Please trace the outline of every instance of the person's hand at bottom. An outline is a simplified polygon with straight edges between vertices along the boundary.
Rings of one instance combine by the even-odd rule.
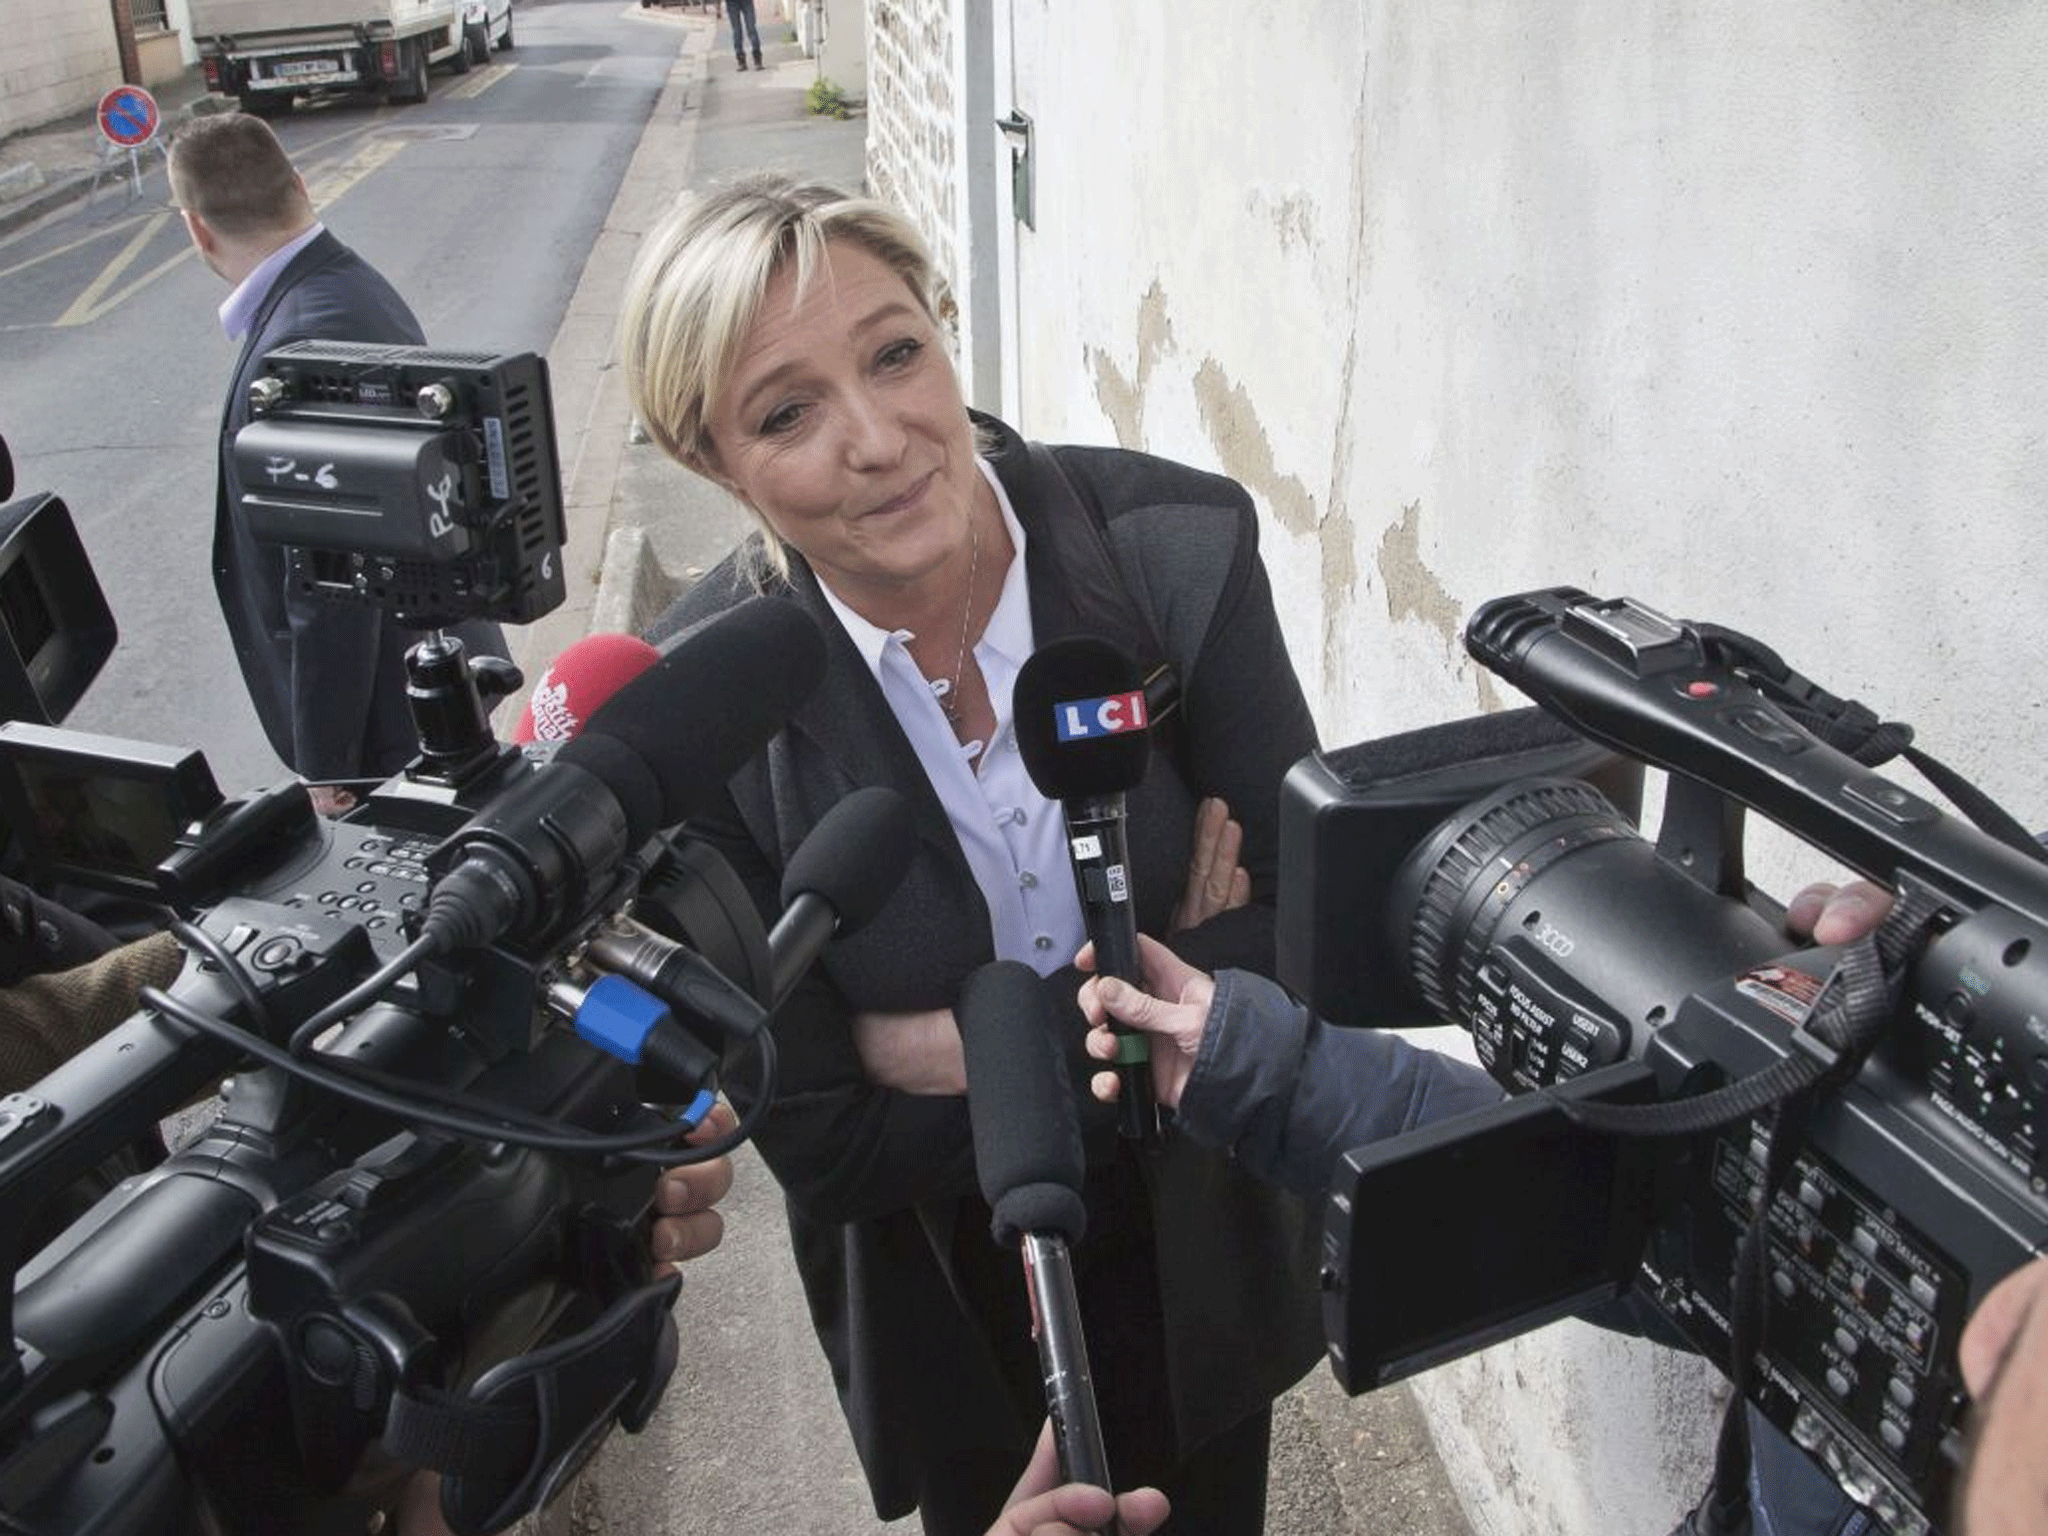
[[[1142,1488],[1112,1498],[1106,1490],[1082,1484],[1060,1484],[1056,1449],[1049,1420],[1043,1427],[1030,1463],[1011,1494],[1002,1516],[987,1536],[1081,1536],[1113,1528],[1123,1536],[1149,1536],[1163,1524],[1169,1511],[1166,1497],[1156,1489]]]

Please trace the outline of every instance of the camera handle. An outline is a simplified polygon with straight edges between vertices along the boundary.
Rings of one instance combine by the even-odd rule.
[[[497,1530],[550,1502],[583,1467],[615,1422],[632,1434],[644,1428],[668,1383],[679,1355],[679,1336],[672,1309],[682,1280],[673,1273],[619,1293],[596,1319],[578,1332],[489,1368],[467,1391],[401,1388],[392,1394],[382,1445],[399,1460],[443,1472],[441,1510],[453,1530],[464,1535]]]

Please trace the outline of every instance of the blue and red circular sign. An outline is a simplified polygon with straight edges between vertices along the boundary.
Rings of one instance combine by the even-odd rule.
[[[122,85],[107,92],[98,103],[97,120],[102,133],[116,146],[134,148],[148,143],[155,134],[161,122],[158,106],[151,94],[140,86]]]

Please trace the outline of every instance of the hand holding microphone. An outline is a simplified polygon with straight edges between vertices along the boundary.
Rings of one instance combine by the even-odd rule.
[[[1111,1487],[1068,1248],[1085,1229],[1086,1210],[1081,1193],[1085,1167],[1077,1114],[1042,981],[1027,965],[999,960],[970,975],[955,1010],[965,1056],[969,1110],[979,1184],[993,1212],[992,1233],[999,1245],[1021,1249],[1050,1419],[1062,1476],[1067,1481]]]
[[[1107,1062],[1120,1061],[1117,1028],[1138,1030],[1151,1037],[1150,1069],[1157,1102],[1176,1109],[1201,1047],[1215,990],[1214,978],[1187,964],[1165,946],[1141,934],[1138,941],[1143,971],[1142,981],[1098,976],[1083,984],[1078,1001],[1091,1027],[1085,1046],[1090,1055]],[[1091,1091],[1100,1101],[1113,1102],[1121,1095],[1121,1073],[1101,1072],[1091,1079]],[[1092,969],[1092,956],[1084,949],[1079,961],[1083,969]]]
[[[1139,1488],[1114,1497],[1106,1490],[1082,1483],[1060,1483],[1056,1450],[1049,1420],[1043,1429],[1029,1465],[1012,1492],[1002,1515],[986,1536],[1079,1536],[1085,1532],[1109,1529],[1113,1520],[1120,1536],[1150,1536],[1162,1526],[1170,1512],[1166,1496],[1154,1488]]]
[[[1143,677],[1135,661],[1104,640],[1076,636],[1040,647],[1021,667],[1013,692],[1014,729],[1027,771],[1039,792],[1062,803],[1081,908],[1099,974],[1141,981],[1135,908],[1126,843],[1124,792],[1143,781],[1150,756]],[[1149,1044],[1144,1034],[1119,1035],[1120,1133],[1129,1139],[1156,1140],[1160,1131],[1149,1068]]]

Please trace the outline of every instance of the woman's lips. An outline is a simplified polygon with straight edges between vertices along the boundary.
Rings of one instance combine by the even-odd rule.
[[[899,495],[887,501],[872,507],[863,515],[868,517],[881,516],[902,511],[910,507],[920,500],[931,483],[936,472],[930,472]]]

